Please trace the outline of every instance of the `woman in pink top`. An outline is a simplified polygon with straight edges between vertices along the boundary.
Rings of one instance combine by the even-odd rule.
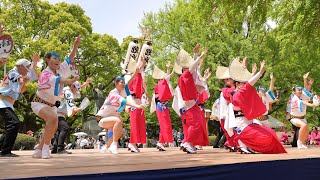
[[[288,136],[287,131],[288,130],[284,129],[281,135],[281,144],[286,144],[288,141]]]
[[[317,127],[313,126],[312,129],[310,136],[310,145],[319,145],[320,136],[320,132],[319,134]]]
[[[34,113],[44,120],[45,122],[44,134],[38,146],[33,155],[33,158],[40,158],[47,159],[51,158],[49,146],[58,126],[58,118],[57,109],[60,105],[60,101],[61,99],[60,95],[62,91],[65,84],[72,84],[79,79],[75,76],[73,79],[69,79],[72,73],[71,69],[75,62],[75,55],[77,50],[80,43],[80,37],[76,37],[73,48],[69,56],[62,63],[60,60],[60,54],[53,52],[46,54],[45,59],[47,66],[41,73],[38,79],[38,88],[35,97],[31,103],[31,107]]]

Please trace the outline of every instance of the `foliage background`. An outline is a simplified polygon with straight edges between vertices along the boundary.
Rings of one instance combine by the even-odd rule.
[[[291,87],[296,84],[303,85],[303,74],[310,71],[310,76],[316,80],[312,90],[315,93],[319,92],[319,66],[320,4],[317,0],[292,0],[288,1],[280,0],[176,0],[172,3],[168,4],[157,13],[146,13],[139,26],[147,26],[152,28],[152,33],[150,37],[153,41],[154,52],[152,56],[151,65],[155,64],[164,70],[167,61],[174,62],[178,50],[183,48],[192,54],[192,50],[196,43],[201,43],[202,47],[209,47],[209,52],[205,59],[203,69],[210,67],[214,73],[218,65],[227,66],[233,57],[248,57],[249,64],[258,63],[265,58],[267,62],[267,74],[257,83],[268,87],[269,81],[269,73],[273,71],[276,79],[275,88],[282,91],[282,98],[273,108],[271,115],[291,126],[285,119],[285,110]],[[63,3],[52,4],[42,0],[0,0],[0,17],[6,29],[6,33],[12,35],[15,44],[13,52],[7,65],[7,71],[14,67],[14,63],[21,58],[31,59],[34,52],[39,52],[42,58],[47,52],[56,51],[63,56],[67,56],[77,35],[81,35],[82,39],[76,59],[81,72],[81,82],[85,81],[87,77],[93,77],[94,83],[83,92],[81,96],[93,100],[92,91],[100,82],[104,87],[105,96],[111,89],[110,81],[114,75],[120,73],[120,62],[124,57],[131,37],[124,38],[121,45],[111,35],[93,33],[91,21],[79,5]],[[27,91],[15,105],[15,110],[21,122],[20,132],[24,133],[29,130],[38,131],[43,126],[43,121],[34,115],[30,107],[30,103],[35,93],[37,82],[28,84]],[[222,83],[216,79],[214,75],[208,82],[211,96],[204,106],[210,109],[215,99],[219,96]],[[92,100],[91,106],[81,113],[74,116],[70,121],[73,130],[93,115],[94,104]],[[155,114],[146,113],[148,137],[157,136],[159,129]],[[319,111],[309,109],[307,116],[310,127],[319,125]],[[152,89],[156,83],[147,72],[146,78],[148,93],[151,98]],[[171,115],[174,129],[178,130],[181,126],[181,122],[172,110]],[[128,115],[124,114],[125,128],[130,128],[127,121]],[[177,85],[177,75],[172,80],[173,86]],[[3,78],[3,71],[0,75]],[[209,132],[213,132],[212,127]]]

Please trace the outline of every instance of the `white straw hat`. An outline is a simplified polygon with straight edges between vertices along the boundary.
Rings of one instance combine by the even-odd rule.
[[[230,75],[233,80],[240,82],[244,82],[248,81],[251,77],[253,77],[252,73],[251,73],[240,63],[239,58],[234,58],[236,59],[233,59],[229,68]]]
[[[176,63],[183,68],[188,68],[192,65],[194,61],[193,59],[185,50],[181,49],[179,52],[179,53],[176,59]]]
[[[173,69],[175,73],[179,74],[180,76],[182,73],[182,68],[183,67],[179,66],[175,61]]]
[[[164,79],[167,75],[165,72],[160,69],[155,65],[153,71],[152,77],[155,79]]]
[[[231,78],[229,71],[229,67],[219,66],[218,66],[216,70],[216,75],[217,79],[222,79],[220,80],[224,79],[228,79]]]

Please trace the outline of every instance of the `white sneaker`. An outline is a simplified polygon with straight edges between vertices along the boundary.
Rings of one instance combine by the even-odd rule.
[[[303,144],[299,139],[297,142],[297,147],[300,149],[307,149],[308,147]]]
[[[51,158],[49,145],[43,145],[42,154],[42,159],[50,159]]]
[[[157,143],[156,148],[160,151],[166,151],[164,145],[161,143]]]
[[[117,143],[115,142],[113,142],[108,149],[112,154],[118,154],[118,152]]]
[[[184,143],[184,146],[188,154],[193,154],[197,153],[196,149],[189,143]]]
[[[165,148],[163,144],[161,143],[157,143],[157,146],[163,148],[164,149]]]
[[[36,149],[33,154],[32,157],[33,158],[41,158],[42,156],[42,150]]]
[[[251,153],[247,148],[241,147],[240,148],[241,152],[242,150],[241,155],[243,153],[247,154],[251,154]]]
[[[306,145],[302,144],[300,148],[303,149],[308,149],[308,147]],[[298,146],[298,148],[299,148],[299,147]]]
[[[203,147],[199,145],[195,146],[196,150],[203,150]]]
[[[137,152],[135,153],[139,152],[139,151],[136,145],[134,144],[129,143],[128,147],[131,151],[132,152]]]
[[[102,152],[100,153],[104,153],[108,152],[108,150],[105,145],[103,146],[102,147],[100,151]]]

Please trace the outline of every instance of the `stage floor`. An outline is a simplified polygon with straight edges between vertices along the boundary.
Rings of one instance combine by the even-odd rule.
[[[54,176],[58,176],[82,174],[94,174],[116,172],[150,170],[202,166],[228,164],[247,162],[272,161],[277,160],[299,159],[314,158],[320,158],[320,147],[312,146],[308,149],[299,149],[286,146],[287,154],[275,154],[270,155],[266,154],[249,154],[231,153],[223,149],[214,149],[210,146],[203,149],[196,154],[187,154],[181,151],[177,148],[169,148],[164,152],[160,152],[154,148],[141,148],[141,153],[132,153],[120,147],[118,156],[106,153],[101,153],[99,149],[81,150],[72,150],[72,155],[58,155],[54,154],[52,159],[33,159],[31,156],[34,151],[14,151],[21,157],[11,158],[0,158],[0,179],[17,178],[39,177]]]

